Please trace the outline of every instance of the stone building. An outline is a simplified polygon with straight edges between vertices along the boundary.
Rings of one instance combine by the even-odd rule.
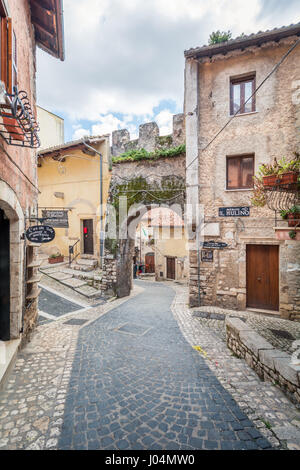
[[[251,202],[253,191],[253,175],[257,174],[260,165],[286,156],[289,160],[300,148],[300,109],[299,90],[300,68],[300,24],[242,37],[224,43],[192,49],[185,51],[186,166],[187,202],[193,206],[200,204],[199,211],[204,213],[205,236],[197,241],[190,240],[190,302],[191,306],[203,305],[211,305],[236,309],[255,309],[292,319],[300,319],[300,242],[289,238],[278,240],[275,213],[266,206],[262,208],[254,207]],[[201,230],[195,216],[193,223]]]
[[[36,45],[55,57],[64,60],[63,22],[62,5],[60,0],[50,0],[43,2],[24,0],[0,0],[1,42],[0,152],[0,367],[0,383],[9,368],[20,344],[28,335],[35,323],[37,315],[38,282],[36,254],[36,248],[25,239],[24,232],[29,223],[29,218],[35,216],[38,196],[35,148],[39,147],[38,127],[35,116],[36,91],[35,87],[36,73]]]

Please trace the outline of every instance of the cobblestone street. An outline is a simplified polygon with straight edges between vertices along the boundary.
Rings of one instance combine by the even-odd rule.
[[[262,382],[243,360],[238,359],[227,349],[221,325],[205,324],[186,307],[187,292],[185,287],[172,283],[156,283],[137,281],[131,297],[96,306],[39,326],[31,342],[20,353],[14,370],[4,391],[0,393],[0,449],[7,449],[246,449],[280,448],[300,449],[300,412],[279,389],[267,382]]]

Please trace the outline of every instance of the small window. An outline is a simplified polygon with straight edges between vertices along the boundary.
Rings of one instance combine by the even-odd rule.
[[[230,115],[249,113],[255,111],[256,109],[255,95],[252,96],[255,91],[256,85],[256,81],[255,74],[246,77],[240,78],[232,78],[230,82]]]
[[[227,189],[249,189],[253,187],[254,165],[254,155],[246,155],[242,156],[232,157],[227,157]]]

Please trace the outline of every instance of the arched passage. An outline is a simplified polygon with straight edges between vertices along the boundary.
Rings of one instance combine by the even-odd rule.
[[[107,236],[105,243],[105,257],[103,269],[103,290],[113,289],[118,297],[124,297],[129,295],[132,287],[132,281],[133,275],[132,262],[134,255],[136,229],[143,216],[154,207],[170,207],[184,217],[185,194],[185,154],[176,159],[165,158],[154,161],[143,161],[114,165],[110,187],[106,224],[108,233],[110,227],[114,224],[116,231],[116,237]]]

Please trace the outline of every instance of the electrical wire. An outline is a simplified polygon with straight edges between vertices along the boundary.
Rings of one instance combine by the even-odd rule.
[[[261,83],[252,94],[245,102],[244,105],[248,103],[256,94],[259,90],[286,59],[291,53],[300,43],[300,38],[299,38],[283,57],[280,60],[274,67],[272,70]],[[206,151],[210,146],[227,127],[232,121],[240,112],[242,108],[243,107],[240,107],[233,116],[231,116],[229,120],[227,122],[217,133],[209,143],[202,149],[200,149],[202,153]],[[187,171],[191,165],[198,159],[198,154],[189,164],[186,168]]]

